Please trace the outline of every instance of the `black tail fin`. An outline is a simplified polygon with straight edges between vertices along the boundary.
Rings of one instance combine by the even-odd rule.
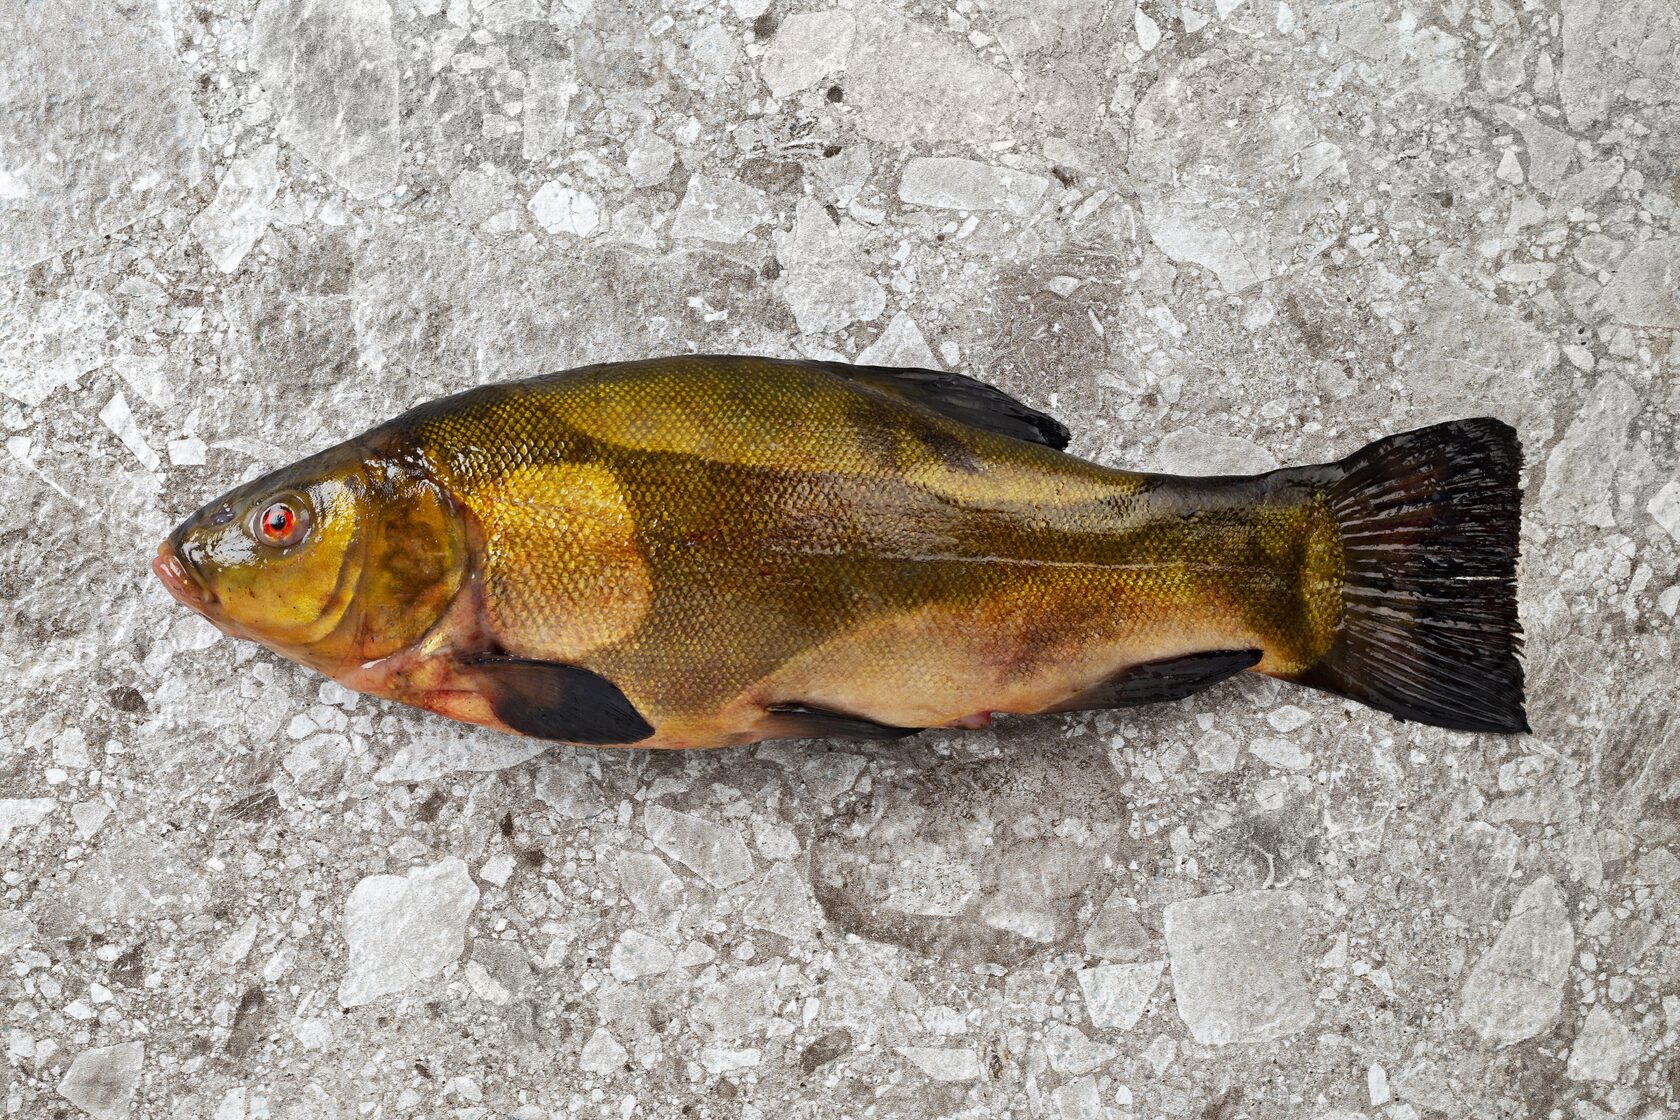
[[[1342,623],[1328,653],[1298,681],[1350,697],[1399,717],[1462,731],[1527,732],[1516,598],[1516,569],[1519,540],[1521,447],[1513,428],[1495,419],[1481,418],[1440,424],[1376,441],[1329,469],[1343,472],[1327,489],[1344,549],[1344,605]]]

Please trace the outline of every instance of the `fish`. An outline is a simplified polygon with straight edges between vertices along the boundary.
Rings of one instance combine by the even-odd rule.
[[[422,405],[344,442],[240,486],[190,515],[160,545],[151,566],[170,594],[232,636],[256,642],[351,689],[485,727],[572,745],[702,749],[801,738],[893,739],[931,728],[986,728],[995,717],[1091,711],[1181,700],[1247,671],[1330,692],[1407,721],[1468,732],[1527,732],[1517,601],[1521,444],[1510,426],[1488,417],[1451,421],[1381,438],[1335,462],[1239,476],[1184,477],[1101,466],[1066,453],[1071,433],[1061,422],[978,380],[951,371],[699,354],[603,364],[479,387]]]

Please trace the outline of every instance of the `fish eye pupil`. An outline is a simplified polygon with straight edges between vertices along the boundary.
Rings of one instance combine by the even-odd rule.
[[[261,526],[263,536],[272,543],[284,546],[293,543],[293,539],[297,534],[297,516],[289,505],[283,502],[275,502],[263,511],[257,523]]]

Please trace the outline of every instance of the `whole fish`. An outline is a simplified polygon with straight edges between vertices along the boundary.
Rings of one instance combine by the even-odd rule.
[[[174,596],[232,635],[256,641],[349,687],[479,725],[565,742],[689,749],[794,737],[893,737],[932,727],[984,727],[994,714],[1098,710],[1182,698],[1246,669],[1348,696],[1405,719],[1462,730],[1526,731],[1516,602],[1520,448],[1512,428],[1489,418],[1446,423],[1380,440],[1338,462],[1241,477],[1178,477],[1111,469],[1063,454],[1069,432],[1057,421],[978,381],[953,373],[747,357],[691,356],[595,366],[470,391],[416,408],[355,438],[235,489],[189,517],[160,547],[153,568]]]

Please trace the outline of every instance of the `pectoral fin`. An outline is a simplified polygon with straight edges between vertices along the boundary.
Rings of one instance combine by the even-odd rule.
[[[799,704],[776,704],[767,706],[769,717],[765,723],[766,738],[832,738],[889,740],[916,734],[921,728],[898,727],[814,706]]]
[[[651,736],[654,730],[623,692],[604,678],[588,670],[568,664],[503,657],[479,657],[463,665],[499,720],[515,731],[538,738],[585,745],[622,745],[636,743]]]
[[[1258,663],[1262,656],[1260,650],[1213,651],[1150,662],[1132,667],[1046,710],[1061,712],[1119,708],[1181,699],[1211,686]]]
[[[1061,422],[1022,403],[1001,390],[962,374],[919,368],[899,368],[822,363],[831,372],[881,393],[906,399],[956,421],[1029,442],[1040,443],[1061,451],[1069,444],[1070,432]]]

